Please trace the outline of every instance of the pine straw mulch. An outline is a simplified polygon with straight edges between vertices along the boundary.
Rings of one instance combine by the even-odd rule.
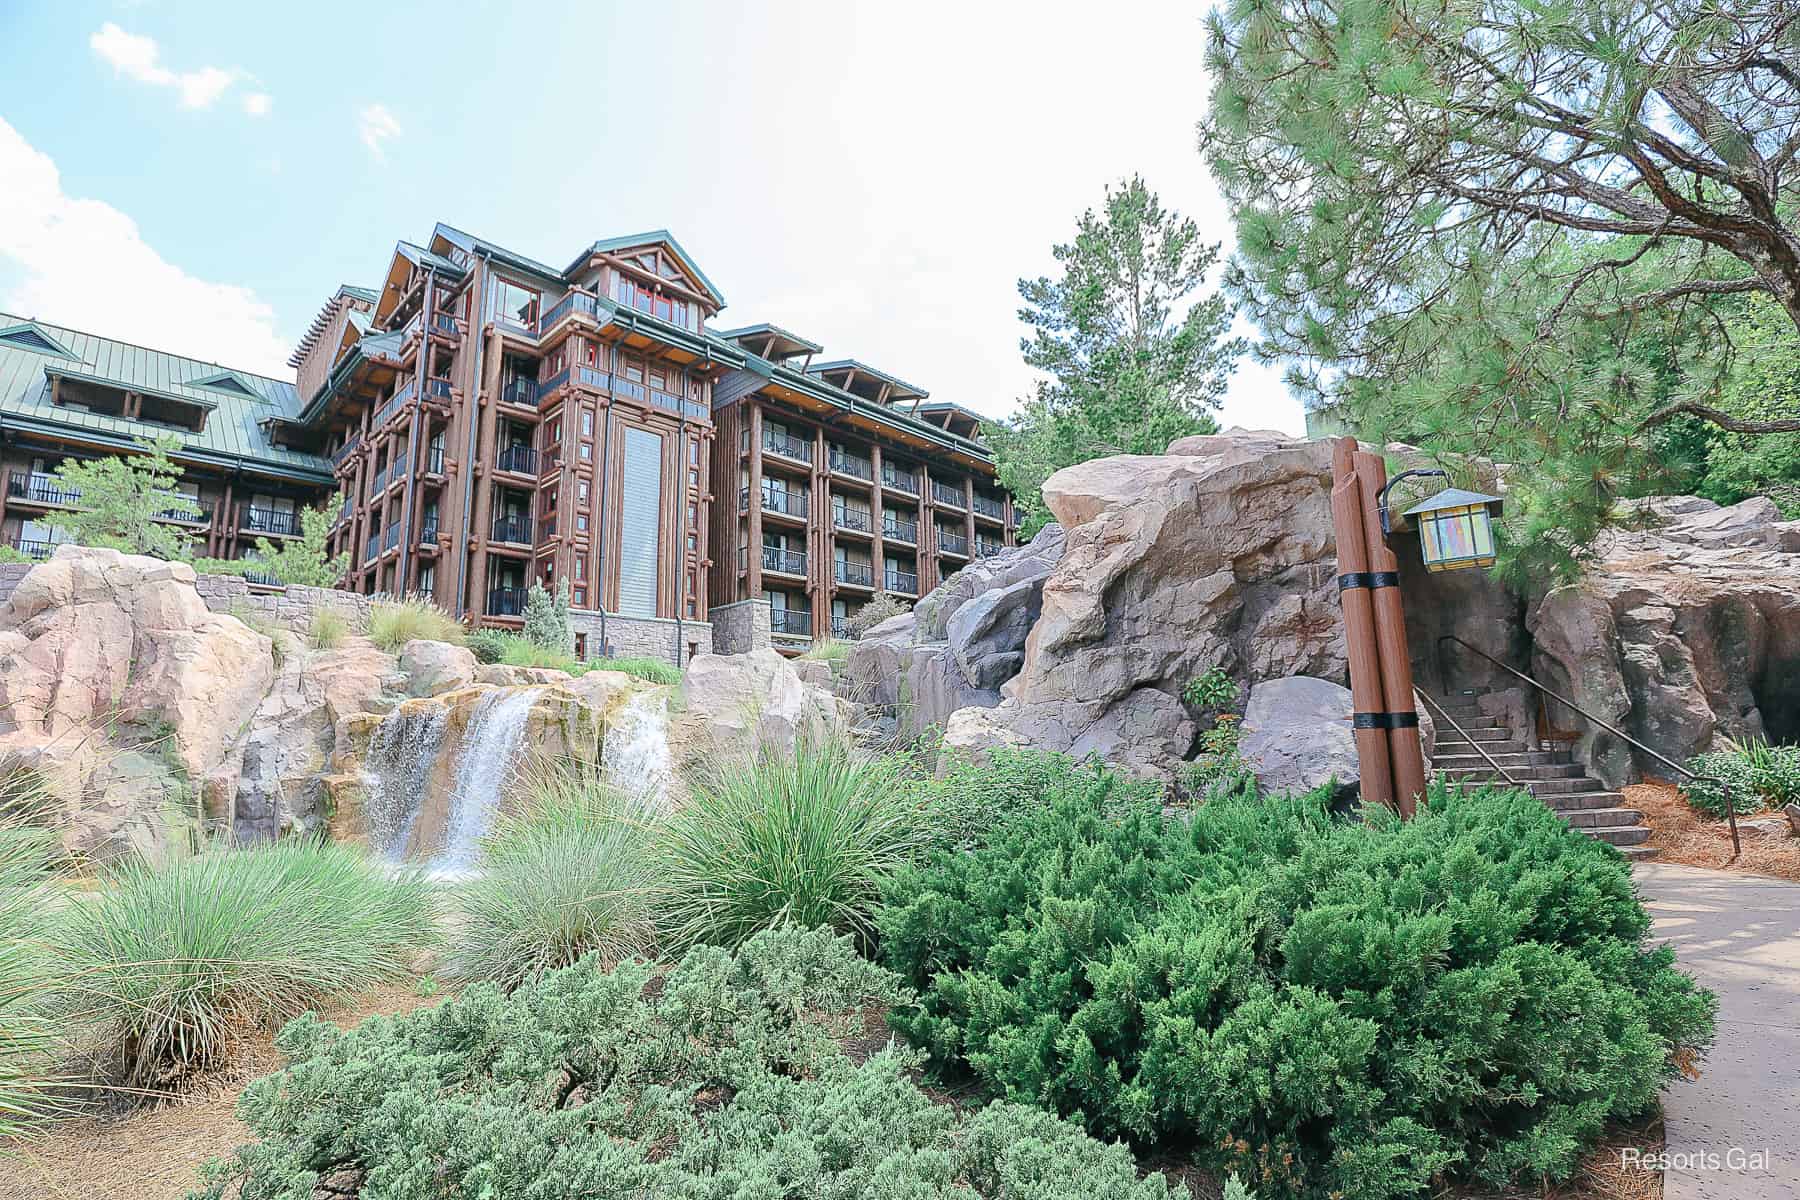
[[[180,1200],[198,1186],[200,1167],[210,1158],[227,1156],[251,1136],[234,1114],[237,1097],[247,1083],[278,1070],[283,1063],[273,1044],[275,1029],[248,1031],[224,1054],[225,1065],[199,1079],[179,1098],[126,1111],[76,1115],[48,1126],[43,1135],[13,1146],[0,1145],[0,1200]],[[371,1016],[400,1014],[438,1003],[444,995],[421,997],[410,986],[394,985],[371,991],[323,1014],[345,1029]]]
[[[1648,844],[1659,851],[1653,861],[1747,873],[1800,881],[1800,839],[1753,833],[1740,827],[1741,856],[1732,863],[1729,824],[1691,809],[1676,786],[1657,780],[1624,788],[1625,804],[1642,812],[1652,834]],[[1761,819],[1780,814],[1757,814]]]

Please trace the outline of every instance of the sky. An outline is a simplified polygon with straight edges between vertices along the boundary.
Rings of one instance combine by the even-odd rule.
[[[440,220],[536,259],[561,264],[597,238],[667,227],[727,297],[716,328],[772,321],[824,345],[827,357],[854,357],[991,417],[1005,416],[1034,384],[1019,355],[1018,278],[1053,272],[1052,246],[1072,239],[1079,213],[1102,202],[1106,186],[1135,173],[1230,251],[1231,225],[1196,147],[1195,124],[1205,106],[1203,3],[801,3],[611,3],[304,5],[0,0],[0,309],[276,376],[311,319],[339,284],[378,282],[399,239],[423,240]],[[1223,423],[1300,432],[1304,416],[1275,369],[1244,360],[1224,400]]]

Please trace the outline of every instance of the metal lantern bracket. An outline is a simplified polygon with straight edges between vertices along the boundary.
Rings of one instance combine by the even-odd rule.
[[[1384,535],[1391,534],[1391,528],[1388,495],[1395,485],[1409,478],[1436,478],[1449,479],[1448,473],[1440,469],[1411,469],[1390,478],[1378,493],[1378,510],[1381,529]]]

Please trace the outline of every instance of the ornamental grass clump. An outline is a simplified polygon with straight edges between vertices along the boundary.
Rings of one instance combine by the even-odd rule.
[[[55,845],[53,836],[42,830],[8,823],[0,813],[0,1140],[18,1136],[55,1107],[49,1092],[55,1069],[56,1029],[51,1002],[55,992],[55,978],[44,950],[43,934],[51,901],[46,886]]]
[[[932,1055],[937,1071],[1002,1098],[1034,1100],[1085,1123],[1090,1132],[1246,1175],[1265,1197],[1415,1198],[1467,1180],[1493,1188],[1566,1178],[1609,1121],[1645,1113],[1665,1082],[1711,1041],[1714,999],[1673,968],[1669,948],[1647,946],[1650,924],[1617,852],[1570,829],[1542,803],[1520,792],[1434,790],[1417,818],[1403,824],[1381,809],[1360,820],[1333,819],[1326,794],[1278,798],[1227,792],[1177,820],[1149,799],[1119,811],[1119,794],[1090,773],[1046,778],[1047,793],[971,848],[940,850],[893,878],[877,920],[881,956],[920,997],[893,1012],[893,1024]]]
[[[390,874],[353,847],[295,839],[243,850],[213,850],[167,866],[124,866],[96,898],[68,906],[51,931],[51,956],[62,986],[61,1007],[83,1036],[99,1072],[134,1089],[165,1089],[214,1063],[230,1035],[246,1026],[289,1018],[321,1001],[407,977],[415,952],[437,941],[430,884],[415,874]]]
[[[372,606],[369,621],[369,636],[381,649],[396,654],[408,641],[425,640],[462,644],[465,634],[464,627],[449,614],[429,600],[421,597],[408,597],[403,599],[378,601]]]
[[[481,875],[464,886],[458,904],[464,915],[445,974],[456,981],[488,980],[509,991],[591,954],[607,966],[632,957],[649,957],[657,943],[657,908],[661,893],[661,873],[656,854],[659,817],[645,802],[610,785],[599,766],[538,763],[528,771],[521,811],[503,816],[482,844]]]
[[[666,841],[669,897],[665,920],[672,944],[683,946],[702,941],[734,946],[760,930],[783,925],[828,926],[867,941],[872,928],[870,914],[884,882],[922,848],[926,839],[921,801],[898,760],[863,754],[840,738],[801,743],[790,753],[763,753],[748,762],[725,765],[714,774],[691,781],[689,799],[669,820]]]
[[[636,960],[608,969],[591,956],[508,993],[490,984],[476,984],[434,1008],[370,1020],[346,1032],[308,1014],[277,1039],[289,1066],[245,1089],[237,1109],[255,1139],[207,1170],[208,1188],[197,1199],[308,1200],[327,1193],[401,1200],[456,1200],[483,1195],[541,1200],[742,1197],[876,1197],[886,1200],[1173,1200],[1179,1193],[1158,1173],[1143,1179],[1126,1148],[1094,1141],[1072,1124],[1036,1109],[1001,1103],[971,1113],[937,1102],[911,1080],[919,1055],[900,1047],[852,1057],[842,1043],[865,1033],[863,1010],[901,1000],[894,978],[828,931],[787,929],[754,935],[734,954],[709,945],[692,948],[666,975]]]

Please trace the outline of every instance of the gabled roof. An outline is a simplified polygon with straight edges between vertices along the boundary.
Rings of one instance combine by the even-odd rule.
[[[516,253],[498,245],[476,237],[439,221],[434,227],[432,238],[433,243],[441,238],[449,245],[468,253],[482,251],[495,259],[513,267],[539,276],[547,280],[563,280],[563,273],[545,264]]]
[[[8,325],[0,330],[0,344],[20,348],[37,353],[53,355],[72,359],[76,357],[69,349],[61,344],[35,322],[27,321]]]
[[[183,442],[176,459],[230,465],[251,465],[268,473],[315,482],[329,482],[331,465],[320,457],[270,443],[260,421],[297,415],[299,404],[293,381],[272,378],[41,322],[31,323],[63,349],[57,352],[37,351],[10,341],[0,341],[0,421],[9,430],[25,429],[124,447],[139,439],[174,434]],[[52,403],[52,375],[166,398],[209,410],[204,429],[199,432]],[[249,395],[200,383],[224,375],[250,389]],[[0,329],[19,323],[20,318],[0,313]]]
[[[930,395],[927,391],[854,359],[842,359],[829,362],[812,364],[807,370],[808,374],[822,376],[850,372],[871,377],[890,387],[889,401],[908,399],[922,399]]]
[[[252,385],[236,371],[227,370],[216,372],[187,381],[189,386],[209,389],[258,400],[262,399]]]
[[[715,331],[718,338],[740,344],[758,341],[767,341],[785,355],[822,352],[823,347],[779,326],[767,322],[727,330]]]
[[[594,253],[609,253],[651,245],[661,245],[702,288],[720,309],[727,304],[723,295],[668,230],[660,229],[642,233],[597,240],[564,271],[564,276],[573,275]]]

